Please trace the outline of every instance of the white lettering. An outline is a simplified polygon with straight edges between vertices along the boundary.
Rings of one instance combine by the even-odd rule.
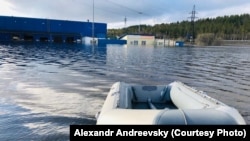
[[[82,129],[76,129],[74,135],[75,136],[112,136],[114,132],[115,131],[111,131],[109,128],[107,131],[86,131]]]
[[[214,131],[201,131],[197,129],[198,130],[190,131],[183,131],[179,129],[175,129],[174,131],[171,131],[175,134],[173,135],[177,137],[180,136],[185,136],[183,137],[188,136],[205,136],[211,138],[213,137],[214,133]]]
[[[74,132],[74,136],[81,136],[79,129],[76,129],[75,134]]]
[[[133,129],[129,131],[123,131],[120,129],[118,129],[116,133],[116,136],[160,136],[164,138],[167,138],[169,131],[162,131],[159,129],[156,131],[138,131]]]
[[[236,129],[232,131],[233,130],[229,131],[228,131],[224,129],[217,129],[217,136],[244,136],[244,132],[243,131],[239,131]]]

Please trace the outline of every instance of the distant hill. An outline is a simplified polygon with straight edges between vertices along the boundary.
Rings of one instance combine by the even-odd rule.
[[[243,14],[241,15],[235,15],[227,16],[212,18],[198,19],[200,20],[195,21],[195,37],[198,42],[202,42],[202,40],[206,40],[210,39],[211,41],[205,44],[212,44],[216,41],[223,40],[250,40],[250,14]],[[140,25],[140,34],[152,34],[156,36],[156,38],[160,38],[181,39],[187,42],[192,34],[192,30],[191,21],[183,21],[181,22],[177,22],[168,24],[168,23],[157,24],[153,26],[145,25]],[[136,26],[131,26],[126,28],[120,29],[108,29],[108,36],[112,38],[128,33],[131,34],[139,34],[139,25],[134,25]]]

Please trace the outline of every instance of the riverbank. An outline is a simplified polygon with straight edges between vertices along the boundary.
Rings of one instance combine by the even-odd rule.
[[[216,43],[209,44],[204,42],[197,42],[194,44],[192,44],[188,42],[185,43],[185,46],[193,46],[191,47],[200,46],[250,46],[250,40],[218,40],[220,41],[216,41]]]
[[[221,42],[221,46],[250,46],[250,40],[222,40]]]

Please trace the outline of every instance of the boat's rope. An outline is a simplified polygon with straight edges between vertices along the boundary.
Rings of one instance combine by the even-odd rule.
[[[185,125],[187,125],[187,121],[184,111],[181,109],[179,109],[181,112],[184,119]]]

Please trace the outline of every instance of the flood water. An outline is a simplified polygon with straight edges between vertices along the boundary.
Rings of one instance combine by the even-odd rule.
[[[60,141],[69,140],[69,125],[74,124],[82,125],[95,124],[95,114],[100,110],[108,92],[112,84],[118,81],[141,84],[152,85],[157,85],[168,84],[174,81],[180,81],[199,90],[205,91],[208,95],[238,109],[248,124],[250,123],[250,47],[178,47],[174,48],[154,47],[130,47],[114,45],[108,45],[104,47],[94,47],[84,46],[80,44],[29,44],[8,43],[4,44],[0,44],[0,141],[11,140],[56,140]]]

